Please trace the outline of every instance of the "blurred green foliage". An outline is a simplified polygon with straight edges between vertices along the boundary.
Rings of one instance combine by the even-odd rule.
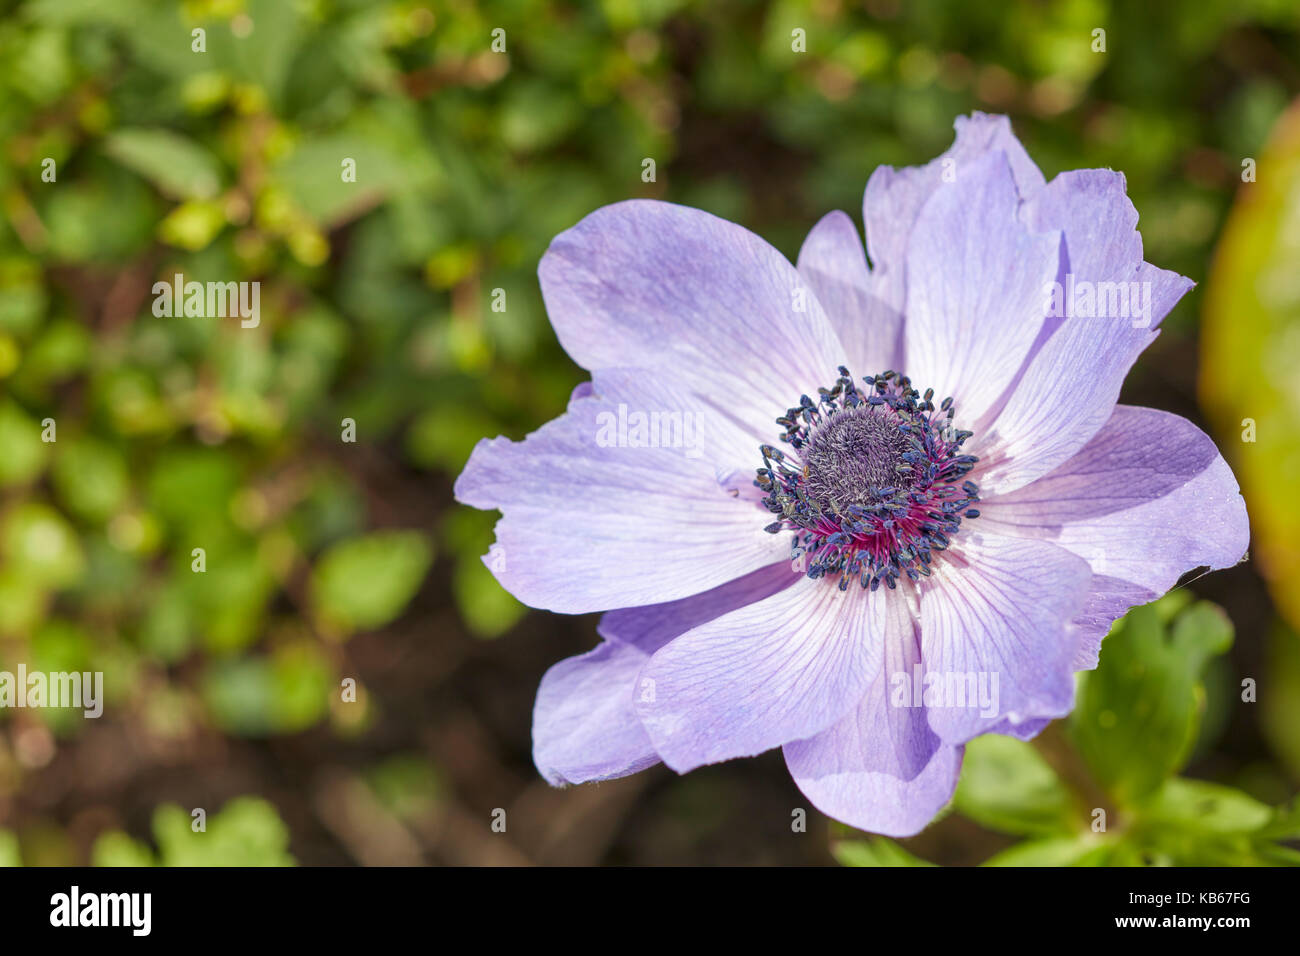
[[[184,743],[205,734],[274,737],[321,725],[351,735],[368,719],[338,704],[350,635],[392,625],[433,577],[445,579],[464,628],[485,639],[506,633],[525,612],[479,562],[491,539],[493,516],[451,506],[448,488],[480,436],[524,434],[561,411],[580,375],[551,335],[534,276],[551,237],[603,203],[649,195],[702,207],[758,230],[791,257],[816,218],[833,207],[858,213],[864,182],[876,165],[924,162],[948,146],[953,116],[975,108],[1008,113],[1044,171],[1104,165],[1125,171],[1151,261],[1201,280],[1214,237],[1238,184],[1242,157],[1254,156],[1299,82],[1300,14],[1292,0],[1216,0],[1177,7],[1083,0],[982,5],[936,0],[611,0],[575,5],[552,0],[112,0],[0,1],[0,665],[104,671],[111,719],[127,721],[133,735]],[[1015,741],[973,748],[967,797],[985,804],[984,823],[1018,821],[1013,833],[1050,840],[1065,812],[1052,775],[1022,759]],[[0,806],[66,742],[88,731],[72,711],[0,714],[0,780]],[[154,316],[152,285],[179,274],[192,281],[260,281],[260,321]],[[264,860],[284,860],[282,833],[261,810],[231,818],[230,859],[252,859],[240,833],[266,840]],[[1196,720],[1184,697],[1179,710],[1143,716],[1179,730],[1145,770],[1179,765]],[[1133,775],[1139,754],[1105,778],[1166,809],[1191,798]],[[1197,292],[1167,320],[1161,346],[1174,350],[1196,336]],[[1022,785],[985,788],[1029,803],[998,808],[977,797],[983,759]],[[119,833],[95,844],[98,862],[152,860],[152,853]],[[154,827],[163,861],[194,857],[162,808]],[[1220,651],[1194,621],[1173,637],[1201,656]],[[1105,686],[1146,676],[1113,673],[1082,697],[1091,715]],[[0,863],[18,857],[18,839],[0,830]],[[1161,681],[1175,673],[1166,648],[1149,662]],[[1111,749],[1079,730],[1084,751]],[[792,50],[792,30],[805,31],[806,53]],[[656,181],[642,181],[644,159],[656,160]],[[1093,52],[1096,29],[1106,30],[1107,52]],[[1199,680],[1189,661],[1180,694]]]
[[[171,804],[160,805],[153,813],[152,831],[157,850],[119,830],[105,830],[97,836],[90,854],[90,865],[109,867],[168,866],[293,866],[296,862],[288,852],[289,832],[273,805],[265,800],[253,796],[233,799],[210,818]],[[13,832],[0,828],[0,866],[21,866],[24,861],[19,839]],[[56,839],[46,842],[45,852],[59,853]],[[34,858],[28,862],[68,862],[56,856],[46,860]]]
[[[154,814],[152,827],[158,850],[156,856],[148,846],[119,831],[107,831],[98,837],[93,849],[92,866],[293,866],[295,861],[287,852],[289,833],[272,804],[257,798],[243,797],[233,800],[203,824],[202,829],[191,813],[171,804],[158,807]]]
[[[1202,346],[1215,360],[1203,365],[1199,382],[1202,401],[1219,432],[1231,442],[1231,457],[1251,508],[1253,547],[1282,618],[1269,630],[1270,691],[1264,699],[1264,730],[1293,775],[1300,776],[1300,618],[1300,520],[1294,506],[1294,477],[1300,469],[1300,107],[1297,103],[1279,120],[1253,171],[1253,182],[1243,186],[1217,249],[1206,297]]]

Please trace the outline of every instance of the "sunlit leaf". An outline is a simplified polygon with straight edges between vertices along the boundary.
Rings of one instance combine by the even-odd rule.
[[[148,180],[166,196],[179,199],[212,199],[221,187],[221,168],[215,158],[202,146],[170,129],[118,129],[106,139],[105,148],[109,155]]]
[[[1066,836],[1027,841],[1016,845],[986,860],[983,865],[989,866],[1057,867],[1064,866],[1105,866],[1113,850],[1112,843],[1103,836],[1085,834],[1077,836]]]
[[[1081,682],[1076,705],[1069,724],[1071,735],[1099,782],[1122,804],[1132,804],[1157,789],[1164,780],[1182,767],[1195,741],[1203,697],[1200,677],[1210,657],[1225,652],[1232,643],[1233,628],[1223,611],[1208,602],[1199,602],[1182,611],[1167,625],[1160,604],[1137,607],[1118,623],[1102,644],[1099,667]]]
[[[835,842],[832,846],[832,851],[840,865],[854,867],[929,867],[935,865],[910,853],[894,841],[881,837],[874,837],[867,840],[848,840]]]
[[[1021,835],[1040,835],[1065,832],[1079,827],[1080,820],[1067,789],[1031,744],[1008,736],[988,734],[971,741],[967,746],[960,781],[955,797],[955,810],[987,827],[1005,833]]]
[[[312,573],[312,597],[315,613],[325,625],[347,632],[382,627],[399,614],[417,591],[432,560],[432,547],[424,535],[408,531],[385,531],[342,542],[328,550],[317,563]]]

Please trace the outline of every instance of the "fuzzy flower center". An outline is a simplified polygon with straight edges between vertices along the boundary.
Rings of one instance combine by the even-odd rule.
[[[978,459],[961,453],[961,446],[972,433],[953,429],[953,400],[947,397],[936,409],[931,388],[921,395],[906,377],[892,371],[861,379],[866,388],[857,386],[844,366],[833,388],[820,388],[817,402],[806,395],[775,422],[786,430],[780,439],[793,448],[787,453],[767,444],[760,447],[765,467],[758,469],[755,485],[766,494],[762,504],[778,518],[765,529],[772,533],[793,530],[792,561],[805,561],[809,577],[835,579],[843,592],[853,579],[874,592],[883,580],[891,590],[905,574],[911,581],[930,575],[934,555],[946,549],[964,518],[977,518],[978,489],[974,482],[963,479]]]

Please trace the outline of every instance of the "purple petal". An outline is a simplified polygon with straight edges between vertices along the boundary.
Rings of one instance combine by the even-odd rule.
[[[1017,488],[1051,471],[1079,450],[1110,416],[1125,377],[1137,356],[1156,337],[1155,327],[1191,286],[1191,280],[1143,263],[1141,238],[1136,231],[1137,213],[1126,195],[1123,175],[1107,170],[1084,170],[1060,174],[1026,205],[1026,219],[1035,231],[1063,230],[1069,278],[1059,289],[1067,309],[1080,289],[1102,290],[1096,305],[1112,315],[1072,315],[1048,319],[1055,329],[1029,363],[990,429],[978,428],[970,452],[991,459],[982,469],[978,481],[985,495]],[[1117,292],[1113,301],[1105,290],[1109,287]]]
[[[1090,583],[1089,596],[1084,608],[1072,622],[1078,637],[1078,646],[1073,664],[1075,671],[1093,669],[1098,665],[1101,642],[1114,622],[1133,607],[1146,604],[1157,599],[1160,595],[1138,585],[1103,575],[1094,575]]]
[[[991,728],[988,732],[1015,737],[1020,740],[1027,741],[1037,736],[1054,718],[1034,718],[1016,724],[1010,720],[1005,720]]]
[[[1210,438],[1185,419],[1167,412],[1119,405],[1104,426],[1081,451],[1050,474],[1011,493],[982,501],[980,526],[995,533],[1049,539],[1089,561],[1094,574],[1104,577],[1102,596],[1090,606],[1095,628],[1108,616],[1167,592],[1185,572],[1205,565],[1215,569],[1233,566],[1243,557],[1249,542],[1248,517],[1235,479]]]
[[[907,249],[906,372],[920,388],[933,387],[938,395],[955,397],[959,425],[974,423],[995,403],[1021,367],[1043,324],[1046,313],[1044,290],[1059,274],[1059,233],[1032,233],[1017,217],[1019,199],[1009,162],[1002,152],[992,152],[964,166],[954,182],[940,184],[918,218]]]
[[[649,656],[633,646],[607,641],[588,653],[563,660],[546,671],[539,688],[533,713],[533,755],[535,764],[547,781],[556,786],[620,777],[642,770],[660,762],[637,716],[633,704],[638,674]]]
[[[851,219],[844,212],[834,211],[823,217],[809,234],[800,250],[797,267],[821,304],[845,349],[845,360],[855,375],[871,374],[902,366],[902,339],[903,317],[900,309],[887,304],[874,288],[862,241]]]
[[[1072,663],[1078,642],[1067,626],[1083,606],[1091,578],[1087,563],[1049,542],[990,535],[983,530],[962,541],[960,553],[936,564],[934,573],[921,587],[922,654],[926,671],[947,690],[940,706],[927,706],[930,727],[947,743],[962,743],[1008,720],[1014,726],[1035,718],[1061,716],[1069,711],[1073,697]]]
[[[963,177],[973,162],[990,152],[1000,151],[1007,156],[1020,198],[1032,196],[1044,183],[1043,176],[1016,138],[1006,117],[975,113],[969,117],[958,117],[955,122],[956,136],[954,143],[943,155],[924,166],[899,169],[883,166],[876,169],[869,179],[864,196],[864,216],[867,244],[879,297],[896,311],[901,311],[905,302],[905,258],[910,234],[925,204],[945,182],[945,176]]]
[[[681,773],[705,764],[760,753],[793,740],[810,737],[832,724],[858,703],[882,664],[880,639],[885,627],[885,600],[878,594],[842,593],[829,581],[806,578],[755,603],[723,615],[680,636],[656,652],[640,676],[652,682],[653,700],[637,699],[637,710],[656,750],[671,768]]]
[[[862,830],[898,837],[910,836],[922,830],[948,802],[954,794],[965,748],[957,746],[940,746],[920,773],[908,781],[884,772],[849,772],[812,776],[805,774],[789,746],[785,750],[787,764],[798,787],[818,809],[829,816]]]
[[[857,707],[827,729],[810,738],[785,744],[786,763],[797,776],[818,778],[830,775],[885,773],[909,781],[922,772],[940,746],[940,740],[929,727],[924,706],[919,625],[908,606],[908,598],[902,591],[886,594],[886,631],[879,637],[884,649],[884,665]]]
[[[620,404],[638,411],[684,408],[664,381],[628,369],[597,374],[593,394],[573,402],[567,413],[517,443],[502,438],[480,441],[455,487],[458,500],[478,508],[499,508],[504,514],[496,529],[497,542],[485,562],[508,591],[530,606],[570,613],[661,602],[696,594],[787,558],[790,543],[761,530],[771,517],[750,502],[730,495],[717,483],[715,467],[706,456],[692,457],[690,447],[632,447],[601,440],[620,414]],[[706,415],[704,444],[712,441],[710,426],[721,418]]]
[[[845,353],[819,303],[794,268],[775,248],[741,227],[698,210],[651,200],[631,200],[598,209],[553,241],[538,270],[549,317],[565,350],[589,371],[635,365],[672,380],[745,424],[756,442],[768,441],[774,433],[773,418],[804,394],[833,379]]]
[[[754,571],[747,575],[699,594],[675,601],[639,607],[624,608],[607,612],[601,619],[598,630],[605,639],[633,645],[649,656],[675,638],[698,626],[739,608],[758,602],[799,581],[803,575],[793,569],[788,560]]]

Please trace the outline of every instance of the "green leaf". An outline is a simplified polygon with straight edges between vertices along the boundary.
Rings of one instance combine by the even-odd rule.
[[[130,26],[136,18],[147,16],[149,11],[136,0],[125,0],[112,4],[104,4],[95,0],[35,0],[24,7],[24,13],[34,21],[50,24],[78,26],[88,24],[114,24],[125,27]]]
[[[39,28],[29,31],[12,52],[7,52],[5,81],[38,103],[49,104],[65,93],[74,81],[75,73],[68,31],[61,29],[46,29]]]
[[[320,559],[313,570],[311,592],[314,611],[323,627],[346,634],[359,629],[376,629],[396,618],[415,594],[423,580],[433,557],[432,546],[424,535],[413,531],[383,531],[345,541],[332,547]]]
[[[158,235],[161,240],[173,246],[190,251],[199,251],[209,246],[226,224],[226,215],[221,203],[216,200],[196,199],[181,203],[158,224]]]
[[[9,636],[22,635],[36,625],[43,615],[47,598],[46,590],[36,587],[15,567],[0,567],[0,635]]]
[[[443,177],[438,160],[422,136],[417,112],[403,101],[392,100],[356,110],[336,132],[323,135],[305,135],[272,170],[272,181],[287,190],[295,205],[320,224],[336,224],[400,193],[432,189]],[[343,159],[355,160],[355,183],[342,180]]]
[[[43,281],[43,276],[39,261],[31,258],[12,256],[0,256],[0,322],[0,328],[25,338],[36,330],[44,319],[49,300]]]
[[[1187,866],[1213,866],[1300,865],[1300,852],[1275,844],[1277,840],[1294,838],[1300,834],[1300,820],[1295,806],[1274,809],[1236,789],[1200,780],[1171,779],[1139,808],[1124,841],[1146,863]]]
[[[294,866],[296,861],[288,852],[289,832],[273,805],[266,800],[246,796],[233,799],[217,813],[208,817],[205,832],[194,832],[192,812],[173,805],[164,805],[155,810],[153,826],[162,866],[260,866]]]
[[[1036,867],[1085,866],[1105,866],[1113,851],[1112,842],[1102,835],[1088,833],[1083,835],[1057,837],[1023,842],[997,854],[985,861],[982,865],[995,867],[1012,866]]]
[[[1300,796],[1288,805],[1274,809],[1272,818],[1260,831],[1260,836],[1268,839],[1279,840],[1300,840]]]
[[[74,180],[50,193],[44,208],[44,220],[49,232],[49,250],[54,260],[117,264],[144,251],[152,243],[156,199],[146,183],[120,169],[112,168],[112,175],[83,181]],[[113,223],[112,228],[102,228],[101,223]]]
[[[276,581],[267,565],[265,549],[241,548],[227,551],[213,547],[207,551],[207,572],[190,574],[184,578],[186,591],[200,611],[199,624],[207,647],[216,651],[235,651],[247,646],[259,636],[264,611],[276,588]]]
[[[505,590],[479,558],[475,556],[458,560],[453,575],[453,594],[462,618],[471,631],[480,637],[495,638],[512,628],[527,611],[526,607]]]
[[[955,802],[957,811],[986,827],[1004,833],[1019,835],[1044,835],[1078,830],[1080,823],[1068,790],[1031,744],[1008,736],[988,734],[968,742]]]
[[[1159,602],[1133,609],[1112,631],[1103,644],[1099,668],[1083,679],[1069,726],[1071,735],[1097,780],[1121,805],[1133,805],[1159,788],[1162,782],[1182,767],[1196,738],[1203,695],[1201,675],[1210,658],[1229,649],[1234,629],[1221,609],[1207,602],[1196,603],[1174,617],[1171,626],[1164,621],[1166,604]]]
[[[538,80],[526,80],[512,86],[501,109],[500,134],[505,144],[513,149],[528,152],[543,148],[563,138],[582,117],[584,112],[581,102],[571,90],[559,89]]]
[[[527,608],[506,591],[482,561],[492,542],[495,516],[490,513],[460,509],[446,516],[441,531],[445,547],[456,554],[456,563],[452,578],[452,591],[462,618],[470,630],[480,637],[493,638],[505,633],[526,613]]]
[[[1275,819],[1274,811],[1267,805],[1234,788],[1191,779],[1176,778],[1168,781],[1143,807],[1141,815],[1143,822],[1156,822],[1175,826],[1183,830],[1213,833],[1247,833],[1261,830]]]
[[[52,477],[61,500],[71,511],[88,520],[101,522],[112,516],[125,500],[129,492],[130,482],[125,457],[112,445],[94,438],[81,437],[58,443],[60,447],[53,464]]]
[[[173,663],[184,657],[191,649],[194,630],[190,603],[180,587],[167,586],[159,589],[151,596],[138,632],[138,643],[146,653],[164,663]]]
[[[216,196],[221,186],[221,166],[207,149],[180,134],[162,128],[123,128],[109,135],[105,142],[106,153],[120,163],[145,178],[167,197],[175,199],[210,199]]]
[[[6,829],[0,829],[0,868],[7,867],[18,867],[22,865],[19,842],[15,833]]]
[[[935,865],[910,853],[894,841],[883,837],[874,837],[867,840],[853,841],[838,841],[832,845],[832,853],[841,865],[852,867],[931,867]]]
[[[300,8],[295,4],[272,0],[247,0],[246,12],[255,25],[251,34],[231,45],[233,65],[237,74],[260,86],[275,104],[280,102],[284,86],[301,40]]]
[[[66,379],[84,368],[93,348],[93,337],[82,323],[60,318],[45,328],[24,355],[22,365],[16,376],[17,385],[25,390],[43,392],[54,382]]]
[[[37,476],[46,463],[51,445],[41,440],[41,427],[15,403],[7,401],[0,404],[0,449],[4,450],[0,457],[0,486],[6,487],[28,482]]]
[[[149,847],[121,831],[114,830],[104,832],[98,836],[92,848],[91,865],[97,867],[147,867],[155,865],[153,855]]]
[[[277,733],[293,733],[310,727],[324,717],[327,712],[331,693],[336,685],[334,670],[318,643],[302,641],[277,649],[272,666],[272,675],[275,686],[272,715]]]
[[[160,456],[150,476],[147,488],[150,504],[167,522],[184,528],[226,513],[231,499],[239,485],[239,466],[233,458],[214,449],[183,447],[174,447]]]
[[[83,626],[77,623],[61,619],[53,619],[45,622],[32,636],[30,644],[31,654],[31,666],[36,670],[47,672],[68,672],[89,670],[94,649],[94,640]]]
[[[32,502],[19,505],[6,515],[0,528],[0,548],[6,560],[16,567],[23,579],[53,588],[70,586],[79,579],[85,568],[85,555],[80,542],[73,529],[60,513],[43,503]]]

